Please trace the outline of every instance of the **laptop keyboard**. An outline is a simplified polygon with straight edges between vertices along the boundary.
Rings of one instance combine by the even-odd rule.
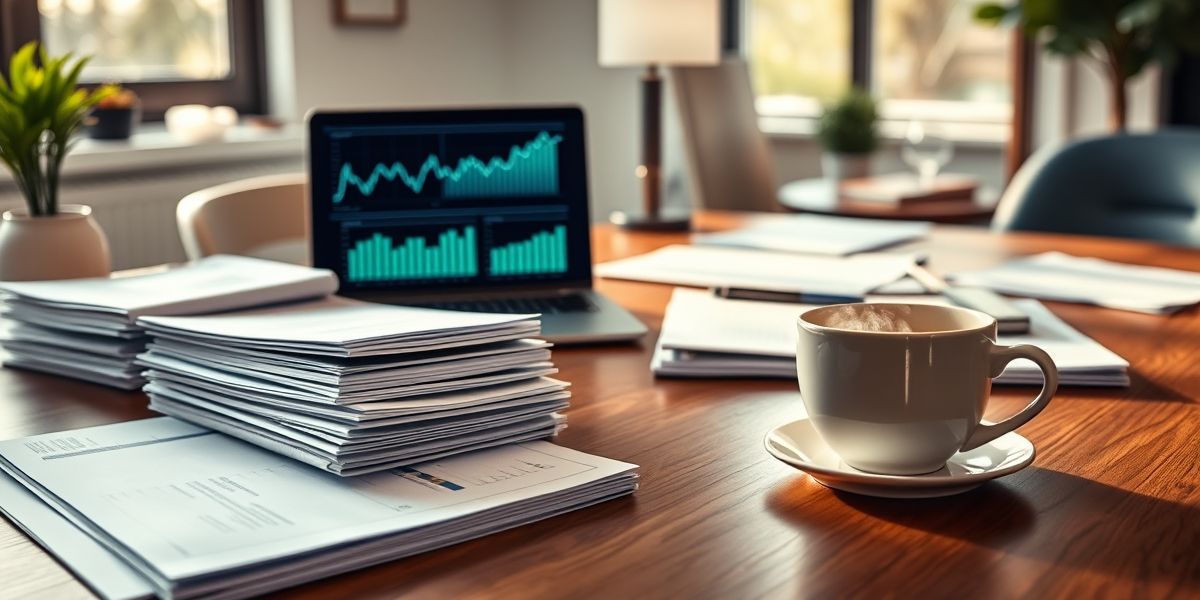
[[[420,305],[429,308],[478,312],[520,314],[531,313],[552,314],[586,312],[595,312],[600,309],[583,294],[571,294],[545,297],[517,298],[429,303]]]

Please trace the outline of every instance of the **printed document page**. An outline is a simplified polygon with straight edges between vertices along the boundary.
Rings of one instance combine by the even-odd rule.
[[[426,338],[430,342],[461,332],[502,329],[527,322],[533,327],[535,315],[521,315],[451,311],[367,303],[339,297],[331,297],[311,302],[269,307],[202,317],[145,317],[139,323],[152,329],[185,332],[189,335],[325,345],[339,345],[382,338]]]
[[[95,278],[58,281],[0,282],[0,289],[23,298],[65,308],[98,310],[127,315],[132,319],[145,314],[179,314],[222,311],[248,306],[322,296],[335,292],[338,286],[337,278],[331,271],[238,256],[215,255],[174,268],[129,277]]]
[[[79,529],[15,480],[0,473],[0,510],[32,538],[55,555],[64,566],[77,575],[96,593],[107,600],[130,600],[154,597],[153,587],[133,569]]]
[[[894,282],[904,276],[915,258],[910,254],[862,254],[847,258],[834,258],[732,248],[674,245],[645,254],[598,265],[595,272],[602,277],[702,287],[730,287],[757,290],[859,297],[882,285]]]
[[[40,486],[60,501],[59,508],[89,521],[167,580],[176,581],[438,523],[588,484],[632,470],[636,466],[589,455],[544,442],[523,443],[346,480],[236,440],[171,418],[156,418],[0,442],[0,457],[5,469],[28,485]]]
[[[961,284],[986,287],[1004,293],[1050,299],[1094,304],[1113,308],[1152,313],[1169,313],[1200,302],[1200,273],[1112,262],[1094,258],[1077,257],[1058,252],[1047,252],[982,270],[954,274],[954,281]]]
[[[738,247],[801,253],[841,256],[882,248],[926,236],[931,228],[931,223],[921,222],[891,221],[815,215],[757,215],[749,218],[746,226],[734,230],[714,233],[692,234],[693,243],[704,245]]]

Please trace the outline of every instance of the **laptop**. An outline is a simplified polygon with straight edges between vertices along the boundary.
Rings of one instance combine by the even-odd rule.
[[[630,313],[593,290],[584,116],[578,107],[525,108],[367,112],[315,112],[310,115],[308,159],[313,265],[335,271],[341,279],[339,294],[368,301],[487,312],[542,313],[543,338],[560,343],[629,341],[644,335],[647,328]]]

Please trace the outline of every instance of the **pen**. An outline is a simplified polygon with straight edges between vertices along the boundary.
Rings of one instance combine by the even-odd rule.
[[[721,298],[807,304],[832,304],[861,302],[865,298],[858,296],[797,292],[788,292],[761,290],[731,287],[718,287],[713,290],[715,295]]]

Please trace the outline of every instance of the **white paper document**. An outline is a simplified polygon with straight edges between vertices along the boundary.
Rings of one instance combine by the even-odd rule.
[[[17,481],[0,472],[0,512],[53,555],[95,593],[106,600],[132,600],[154,597],[153,587],[131,567],[103,547]]]
[[[653,364],[656,373],[669,376],[753,376],[786,378],[796,376],[794,363],[798,316],[813,306],[807,305],[723,299],[704,291],[677,289],[667,309]],[[1054,359],[1063,385],[1125,386],[1129,384],[1127,361],[1064,322],[1035,300],[1017,300],[1016,304],[1032,319],[1029,334],[998,336],[998,343],[1005,345],[1032,344],[1043,348]],[[1031,361],[1020,360],[1011,363],[995,382],[1002,384],[1041,384],[1041,373]],[[946,303],[938,297],[907,300],[916,302]],[[874,301],[900,300],[870,298]]]
[[[524,339],[540,332],[539,316],[477,313],[364,303],[336,296],[314,301],[197,317],[146,317],[138,320],[153,340],[136,360],[145,370],[152,410],[225,433],[338,475],[355,476],[496,446],[550,437],[562,430],[569,394],[564,383],[543,378],[555,373],[548,342]],[[550,382],[553,390],[540,385],[526,386],[528,393],[513,392],[524,384]],[[462,399],[473,398],[471,411]]]
[[[749,218],[746,225],[732,231],[692,234],[693,243],[703,245],[736,247],[776,251],[841,256],[882,248],[923,237],[928,234],[932,224],[923,222],[891,221],[801,214],[797,215],[762,215]]]
[[[164,315],[215,312],[256,305],[329,295],[337,290],[338,282],[332,271],[238,256],[216,255],[191,262],[180,267],[125,277],[25,282],[0,282],[0,289],[26,301],[53,308],[79,309],[125,316],[131,322],[139,316],[150,314]]]
[[[463,541],[631,493],[636,487],[635,465],[584,454],[542,441],[512,445],[348,480],[329,475],[217,433],[169,418],[158,418],[0,442],[0,467],[147,580],[160,596],[244,598]]]
[[[673,245],[645,254],[598,265],[595,272],[602,277],[701,287],[730,287],[754,290],[850,297],[862,297],[877,287],[896,281],[905,275],[915,257],[902,254],[862,254],[847,258],[834,258],[734,248]]]
[[[956,283],[990,288],[1004,293],[1088,304],[1154,314],[1171,313],[1200,302],[1200,273],[1118,263],[1092,258],[1077,257],[1057,252],[1049,252],[1008,262],[992,268],[955,274],[952,278]]]
[[[168,315],[209,313],[325,296],[337,290],[337,277],[330,271],[237,256],[216,255],[178,266],[109,277],[58,281],[0,282],[4,321],[11,325],[0,342],[9,353],[3,364],[132,390],[145,383],[133,362],[134,357],[146,343],[145,331],[134,323],[138,317],[150,314]]]
[[[377,304],[336,297],[327,297],[319,300],[201,317],[144,317],[137,322],[153,334],[181,336],[196,342],[211,341],[240,347],[348,357],[401,353],[407,349],[427,351],[535,336],[541,331],[537,315],[522,315],[464,312]]]

